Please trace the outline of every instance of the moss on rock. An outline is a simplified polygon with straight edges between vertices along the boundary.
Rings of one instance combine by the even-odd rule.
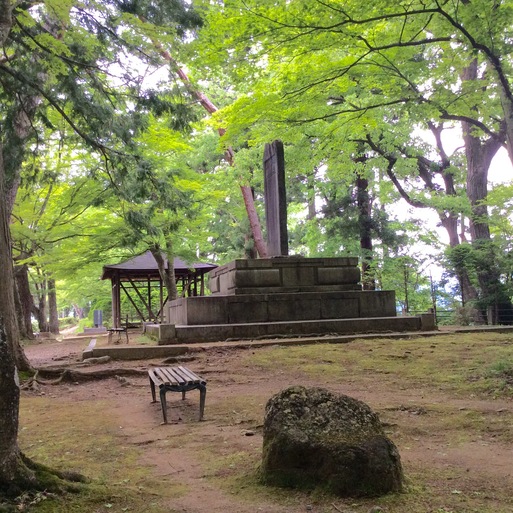
[[[386,437],[378,416],[365,403],[344,395],[335,395],[323,388],[289,387],[271,398],[267,403],[264,424],[264,436],[261,478],[264,483],[280,486],[305,489],[320,488],[340,496],[375,496],[402,489],[403,474],[398,451],[394,444]]]

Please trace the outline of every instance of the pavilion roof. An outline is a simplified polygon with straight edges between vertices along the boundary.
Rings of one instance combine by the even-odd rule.
[[[114,274],[119,274],[120,278],[155,277],[157,280],[159,276],[157,263],[151,251],[146,251],[145,253],[125,261],[118,264],[107,265],[103,266],[103,270],[101,279],[111,279]],[[199,274],[204,274],[217,267],[217,265],[208,263],[195,263],[189,264],[178,258],[174,258],[174,263],[175,275],[185,275],[193,271]],[[166,258],[164,257],[166,268],[168,263]]]

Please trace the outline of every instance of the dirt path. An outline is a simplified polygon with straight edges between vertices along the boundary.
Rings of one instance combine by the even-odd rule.
[[[275,393],[293,384],[325,385],[332,390],[363,400],[378,412],[390,436],[399,448],[406,474],[412,480],[422,475],[423,486],[435,488],[450,498],[464,496],[490,505],[497,501],[499,513],[513,512],[513,501],[504,506],[504,497],[513,497],[513,453],[511,419],[513,408],[512,401],[454,397],[441,390],[413,387],[391,381],[383,382],[378,374],[363,375],[359,380],[353,374],[330,383],[319,383],[318,379],[307,378],[299,369],[276,374],[270,377],[246,363],[247,350],[212,349],[197,355],[191,366],[208,380],[207,404],[204,422],[196,423],[198,395],[191,391],[185,403],[177,400],[178,394],[170,394],[170,424],[161,426],[161,412],[158,404],[151,404],[149,386],[145,377],[129,377],[123,382],[115,378],[72,386],[53,387],[48,391],[57,401],[61,396],[76,401],[109,399],[110,413],[117,418],[124,443],[144,447],[142,463],[152,465],[158,478],[182,483],[188,491],[181,497],[169,503],[169,511],[188,513],[254,513],[260,511],[271,513],[317,511],[303,495],[285,507],[265,498],[255,504],[216,485],[230,470],[217,469],[215,458],[206,463],[204,457],[214,447],[220,459],[230,454],[258,455],[262,444],[261,427],[265,402]],[[77,361],[89,340],[40,344],[26,348],[27,357],[37,366]],[[460,423],[479,422],[480,430],[471,430],[462,439]],[[413,511],[479,511],[468,509],[430,509],[421,505]],[[123,366],[144,367],[148,362],[124,362]],[[364,506],[354,505],[352,511],[368,511],[368,503]],[[506,430],[500,430],[504,423],[509,423]],[[232,465],[244,464],[236,461]]]

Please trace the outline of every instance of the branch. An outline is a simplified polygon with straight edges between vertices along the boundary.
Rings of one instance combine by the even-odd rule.
[[[387,160],[388,163],[386,171],[387,174],[401,196],[407,203],[416,208],[429,208],[429,206],[423,202],[416,200],[412,199],[411,197],[402,186],[399,181],[397,177],[393,171],[393,169],[397,161],[397,158],[391,155],[387,154],[376,144],[374,142],[368,134],[367,136],[367,141],[371,148]]]
[[[454,38],[450,37],[427,38],[420,40],[416,41],[400,42],[400,41],[386,45],[378,46],[372,46],[365,37],[361,36],[357,36],[357,39],[363,42],[367,47],[370,51],[375,52],[396,48],[409,47],[420,46],[432,43],[441,42],[451,42]]]
[[[462,24],[458,22],[440,6],[439,2],[437,2],[438,7],[437,10],[442,17],[443,17],[467,39],[473,48],[484,53],[488,60],[492,65],[498,75],[501,86],[509,101],[513,103],[513,94],[510,88],[509,81],[503,68],[500,60],[487,45],[478,42]]]
[[[301,119],[288,119],[285,121],[298,124],[321,120],[325,120],[341,114],[356,113],[362,113],[366,111],[389,106],[393,105],[406,103],[412,99],[408,98],[400,98],[400,99],[389,101],[391,102],[384,102],[360,107],[354,106],[350,109],[345,109],[334,112],[324,115],[316,117]]]
[[[441,109],[441,119],[463,122],[468,123],[480,129],[492,138],[500,141],[502,145],[504,143],[503,138],[500,134],[497,134],[489,129],[485,124],[478,120],[464,115],[459,115],[449,114],[445,109]]]

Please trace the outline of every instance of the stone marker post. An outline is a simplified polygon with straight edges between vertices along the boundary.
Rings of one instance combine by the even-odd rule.
[[[285,180],[285,167],[283,142],[276,140],[269,144],[265,145],[263,162],[264,170],[264,190],[267,236],[268,256],[288,256],[287,210]]]

